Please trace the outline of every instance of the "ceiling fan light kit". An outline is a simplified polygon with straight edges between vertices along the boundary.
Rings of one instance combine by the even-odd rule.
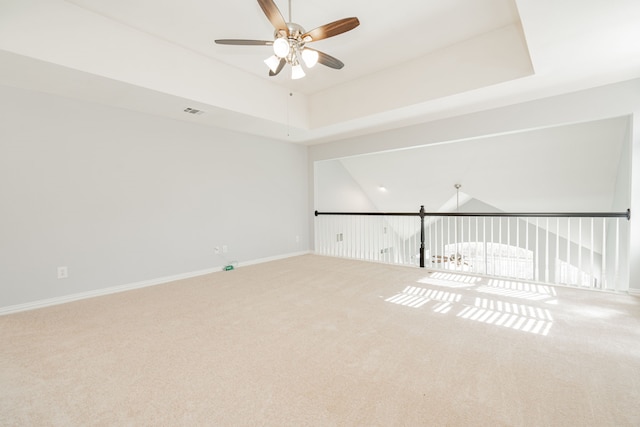
[[[297,64],[292,66],[291,78],[295,80],[295,79],[299,79],[305,76],[306,75],[300,64]]]
[[[273,55],[263,61],[270,69],[273,73],[275,73],[280,63],[280,59],[275,55]]]
[[[269,68],[269,76],[276,76],[287,63],[291,66],[291,79],[299,79],[306,75],[300,63],[304,63],[307,68],[312,68],[318,63],[334,69],[341,69],[344,65],[341,61],[325,53],[306,47],[307,43],[324,39],[338,35],[356,28],[360,24],[357,17],[346,18],[326,24],[308,32],[301,26],[292,22],[286,22],[273,0],[258,0],[259,5],[275,29],[273,41],[233,39],[219,39],[214,41],[218,44],[237,45],[261,45],[273,47],[274,55],[263,61]],[[291,0],[289,0],[289,21],[291,21]]]
[[[309,49],[304,49],[302,52],[302,58],[305,64],[308,68],[312,68],[317,64],[319,56],[317,51]]]
[[[275,40],[273,44],[273,49],[276,56],[280,58],[286,58],[289,54],[292,49],[290,48],[290,44],[284,37],[280,37]]]

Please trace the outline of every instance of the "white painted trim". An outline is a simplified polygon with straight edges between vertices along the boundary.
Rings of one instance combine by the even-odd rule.
[[[222,265],[217,267],[153,279],[122,285],[105,288],[96,290],[36,301],[4,307],[0,307],[0,316],[19,312],[52,306],[80,300],[117,293],[152,286],[213,273],[220,272],[224,269]],[[310,253],[309,251],[304,251],[247,261],[238,264],[240,266],[247,266],[298,256]]]
[[[239,266],[247,266],[269,262],[288,258],[297,256],[306,255],[311,253],[311,251],[302,251],[298,252],[281,255],[270,257],[262,258],[258,259],[239,263]]]
[[[629,295],[633,296],[637,296],[640,297],[640,289],[636,290],[637,289],[629,289],[628,291]]]

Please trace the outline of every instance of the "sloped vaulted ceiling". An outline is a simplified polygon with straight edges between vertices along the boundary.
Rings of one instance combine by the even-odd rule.
[[[479,200],[504,212],[566,212],[579,211],[586,212],[611,211],[620,161],[628,161],[628,156],[623,153],[629,122],[627,117],[610,119],[454,143],[332,160],[340,162],[379,211],[417,211],[422,204],[428,212],[456,210],[449,202],[456,196],[455,184],[462,184],[460,190],[464,195],[461,203],[470,198]],[[382,185],[385,191],[378,189]]]

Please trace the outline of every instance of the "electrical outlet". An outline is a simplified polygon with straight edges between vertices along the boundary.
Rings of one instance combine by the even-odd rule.
[[[300,237],[298,234],[296,237],[296,243],[299,243],[300,241]]]
[[[220,254],[220,248],[216,246],[214,249],[214,253],[216,254]]]
[[[223,245],[222,248],[223,253],[228,253],[228,247],[227,245]]]
[[[68,278],[68,268],[65,266],[61,266],[57,268],[57,278],[60,279],[64,279]]]

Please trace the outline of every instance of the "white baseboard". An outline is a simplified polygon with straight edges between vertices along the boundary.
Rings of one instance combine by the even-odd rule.
[[[628,295],[636,296],[640,297],[640,289],[629,289],[628,293],[630,294]]]
[[[46,299],[4,307],[0,307],[0,316],[19,312],[52,306],[79,300],[112,294],[166,283],[199,276],[223,271],[223,266],[218,266],[212,268],[148,280],[90,291]],[[239,267],[258,264],[307,254],[310,251],[304,251],[247,261],[239,263]]]
[[[268,262],[289,258],[297,256],[306,255],[311,253],[311,251],[302,251],[300,252],[290,253],[286,254],[263,258],[258,259],[239,263],[239,266],[246,266],[258,264]]]

